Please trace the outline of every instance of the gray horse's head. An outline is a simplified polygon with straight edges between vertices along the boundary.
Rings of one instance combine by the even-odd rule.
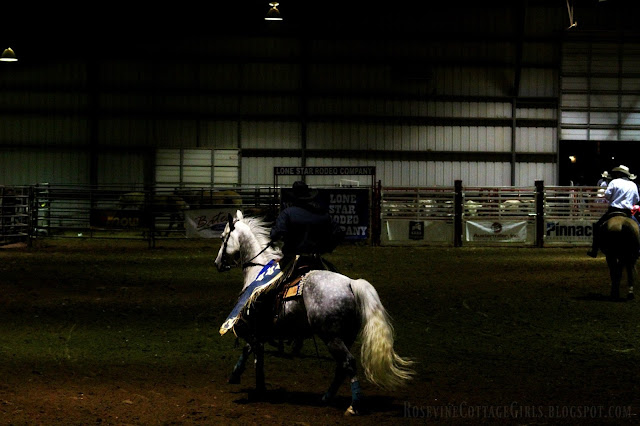
[[[232,266],[238,264],[240,260],[240,248],[239,233],[237,230],[236,224],[242,226],[241,221],[243,217],[242,212],[238,209],[235,219],[230,213],[228,216],[228,221],[221,235],[222,243],[215,261],[218,271],[222,272],[230,270]]]

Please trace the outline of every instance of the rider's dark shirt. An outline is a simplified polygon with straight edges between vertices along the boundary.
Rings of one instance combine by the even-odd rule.
[[[295,204],[283,210],[278,217],[275,224],[271,230],[271,239],[275,241],[283,240],[283,255],[288,256],[298,254],[319,254],[326,253],[330,244],[333,226],[331,219],[328,213],[321,209],[309,204]]]

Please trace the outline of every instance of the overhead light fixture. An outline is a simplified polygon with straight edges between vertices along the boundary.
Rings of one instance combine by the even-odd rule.
[[[567,8],[569,16],[569,20],[570,26],[566,29],[571,29],[577,27],[577,23],[574,19],[574,12],[573,5],[570,5],[570,4],[569,0],[566,0]]]
[[[5,49],[2,54],[0,58],[0,61],[9,62],[14,62],[18,61],[14,51],[9,47],[10,48]]]
[[[272,7],[271,8],[267,13],[265,20],[270,21],[282,21],[282,18],[280,12],[277,7],[280,4],[277,2],[272,2],[268,4]]]

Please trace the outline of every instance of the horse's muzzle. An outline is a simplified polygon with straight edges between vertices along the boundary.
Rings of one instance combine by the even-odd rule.
[[[216,264],[217,268],[219,272],[225,272],[231,270],[231,266],[225,263],[223,264]]]

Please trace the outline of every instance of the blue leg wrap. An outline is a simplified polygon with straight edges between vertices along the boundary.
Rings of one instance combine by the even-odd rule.
[[[362,400],[362,394],[360,385],[358,380],[357,379],[351,382],[352,402],[354,405]]]
[[[244,354],[245,353],[241,354],[236,364],[233,369],[234,372],[237,372],[242,373],[244,370],[245,365],[246,361],[246,358]]]

